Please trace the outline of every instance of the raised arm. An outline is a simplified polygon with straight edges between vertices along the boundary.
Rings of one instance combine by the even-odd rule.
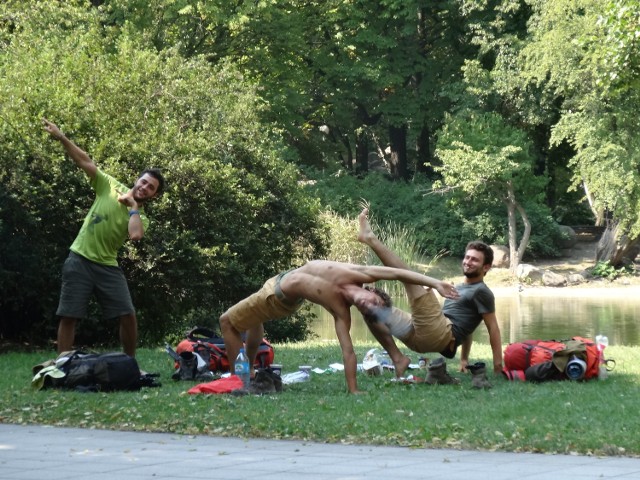
[[[65,136],[57,126],[45,119],[42,119],[45,131],[47,131],[53,139],[60,141],[67,153],[78,167],[82,169],[89,178],[93,179],[95,176],[97,171],[97,167],[93,161],[86,152],[81,149]]]

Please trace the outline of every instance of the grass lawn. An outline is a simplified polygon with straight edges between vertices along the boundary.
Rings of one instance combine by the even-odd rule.
[[[186,391],[198,382],[174,382],[172,361],[162,349],[140,349],[138,357],[142,369],[161,374],[162,388],[145,388],[139,392],[81,393],[56,390],[35,391],[30,386],[32,366],[51,357],[53,352],[13,352],[0,355],[4,374],[0,378],[0,423],[45,424],[59,426],[231,436],[402,446],[417,448],[449,448],[605,455],[640,456],[640,439],[638,435],[640,368],[640,348],[611,346],[606,351],[618,364],[607,380],[578,383],[566,381],[541,384],[511,383],[500,377],[488,376],[494,387],[488,390],[472,390],[470,375],[457,372],[457,360],[448,361],[448,371],[462,380],[460,386],[434,386],[391,382],[391,373],[378,377],[358,376],[359,387],[368,393],[355,396],[346,393],[344,375],[340,372],[313,375],[310,382],[288,385],[282,393],[269,396],[189,395]],[[342,359],[337,342],[307,342],[303,344],[275,345],[276,361],[284,365],[283,373],[294,371],[302,364],[323,368]],[[471,361],[489,361],[491,357],[488,345],[474,344]],[[373,344],[356,344],[359,360]],[[416,364],[418,355],[408,352]]]

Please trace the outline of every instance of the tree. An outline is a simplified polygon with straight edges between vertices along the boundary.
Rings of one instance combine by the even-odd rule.
[[[442,185],[471,201],[486,204],[501,201],[506,206],[508,221],[508,234],[510,253],[510,269],[515,272],[523,256],[528,244],[531,232],[531,224],[519,198],[538,194],[546,179],[532,175],[533,158],[531,154],[531,144],[525,133],[505,123],[501,116],[495,113],[481,113],[465,110],[450,117],[441,132],[437,146],[436,153],[443,164],[435,169],[443,175]],[[523,225],[523,231],[518,241],[518,233],[516,211]]]
[[[599,224],[608,219],[608,225],[618,233],[606,238],[625,239],[625,244],[617,248],[606,248],[614,265],[618,265],[627,251],[634,251],[634,245],[640,234],[640,182],[639,173],[640,143],[637,136],[637,111],[640,104],[637,86],[638,57],[637,52],[637,21],[640,9],[636,2],[585,0],[567,0],[549,1],[539,0],[532,3],[533,15],[529,30],[530,38],[518,59],[522,68],[521,78],[546,90],[559,106],[559,118],[552,129],[551,145],[570,144],[575,152],[570,164],[573,171],[573,188],[583,188]]]

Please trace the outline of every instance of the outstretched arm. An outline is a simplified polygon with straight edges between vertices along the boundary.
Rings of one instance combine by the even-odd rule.
[[[53,139],[60,141],[68,154],[79,168],[80,168],[84,171],[86,175],[92,179],[95,177],[97,171],[97,167],[93,161],[86,152],[81,149],[65,136],[57,126],[45,119],[42,120],[45,129]]]
[[[379,280],[398,280],[404,283],[427,286],[436,289],[442,297],[453,299],[459,298],[459,293],[453,285],[437,279],[423,275],[413,271],[404,269],[380,266],[361,266],[361,272],[369,277],[368,281],[364,279],[362,283],[372,283]]]

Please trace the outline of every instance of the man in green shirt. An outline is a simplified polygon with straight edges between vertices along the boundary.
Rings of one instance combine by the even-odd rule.
[[[90,295],[95,294],[106,318],[120,318],[120,338],[125,353],[134,358],[137,344],[137,321],[126,279],[117,262],[117,253],[127,239],[136,241],[142,238],[149,223],[143,209],[146,203],[161,193],[164,187],[164,178],[158,169],[145,169],[131,188],[119,182],[99,169],[89,155],[67,138],[55,124],[43,119],[44,128],[52,138],[59,141],[73,161],[88,176],[96,197],[70,250],[70,254],[63,267],[61,295],[57,314],[60,318],[57,339],[58,352],[73,350],[76,320],[86,317]]]

